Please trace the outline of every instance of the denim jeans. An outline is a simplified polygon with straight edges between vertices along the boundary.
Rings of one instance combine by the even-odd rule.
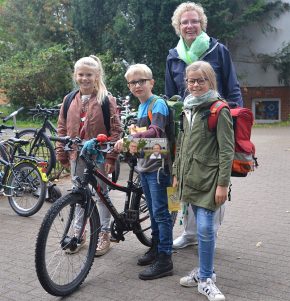
[[[97,205],[99,213],[101,226],[101,231],[106,232],[110,232],[110,224],[111,214],[107,207],[105,205],[99,198],[97,195]],[[71,177],[76,176],[82,177],[83,173],[84,173],[85,165],[84,161],[78,158],[77,160],[73,160],[70,162],[71,168]],[[74,228],[78,230],[80,229],[82,225],[83,211],[79,205],[77,205],[76,210],[76,215],[80,217],[75,219],[75,224]],[[108,194],[108,192],[107,185],[102,181],[98,180],[102,189],[104,193],[104,194]],[[98,167],[100,171],[104,174],[105,174],[105,168],[104,164],[98,164]]]
[[[172,241],[173,237],[172,232],[172,220],[168,208],[167,187],[170,182],[170,176],[162,171],[158,173],[157,171],[155,172],[144,172],[140,173],[141,184],[145,195],[150,215],[151,223],[152,235],[152,239],[158,241],[158,253],[163,252],[169,255],[172,253]]]
[[[215,216],[215,212],[204,208],[192,205],[192,208],[195,216],[197,229],[198,248],[199,260],[199,276],[201,280],[205,280],[212,277],[214,263],[215,241],[215,228],[214,224]]]

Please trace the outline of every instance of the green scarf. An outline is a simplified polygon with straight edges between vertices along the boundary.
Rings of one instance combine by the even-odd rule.
[[[206,33],[202,31],[200,35],[196,37],[196,38],[192,43],[190,47],[187,46],[184,40],[181,35],[176,48],[179,56],[181,60],[182,60],[188,65],[198,60],[205,51],[209,48],[209,44],[210,38]]]
[[[203,103],[207,102],[208,100],[213,98],[217,98],[219,95],[216,91],[212,90],[210,90],[198,97],[192,96],[190,93],[184,100],[184,109],[192,109]]]

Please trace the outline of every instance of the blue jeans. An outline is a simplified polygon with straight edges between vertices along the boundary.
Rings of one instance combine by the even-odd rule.
[[[150,215],[151,223],[152,235],[152,239],[158,241],[158,253],[163,252],[169,255],[172,253],[173,232],[172,221],[171,216],[168,210],[167,185],[168,186],[170,182],[170,176],[166,174],[162,171],[158,174],[156,170],[156,172],[146,172],[140,173],[141,184],[145,195]]]
[[[205,280],[212,277],[214,263],[215,241],[215,228],[214,224],[215,216],[215,212],[204,208],[192,205],[192,208],[195,216],[197,228],[198,249],[199,259],[199,276],[201,280]]]

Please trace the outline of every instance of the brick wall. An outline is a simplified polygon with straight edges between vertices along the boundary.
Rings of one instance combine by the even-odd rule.
[[[289,120],[290,110],[290,87],[241,87],[244,103],[244,107],[246,107],[250,109],[252,109],[252,99],[261,98],[279,98],[281,101],[281,120],[284,121]]]

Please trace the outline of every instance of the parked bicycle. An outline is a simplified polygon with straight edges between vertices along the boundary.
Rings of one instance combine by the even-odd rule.
[[[19,130],[17,126],[17,122],[16,118],[19,113],[25,109],[22,107],[2,119],[4,123],[13,118],[13,127],[15,137],[20,139],[29,141],[29,143],[23,146],[18,148],[17,151],[21,155],[29,156],[35,158],[39,158],[48,162],[48,165],[46,173],[49,177],[49,182],[47,186],[48,192],[46,200],[53,202],[61,196],[61,192],[59,188],[52,181],[58,178],[63,171],[62,166],[57,173],[52,176],[51,173],[52,169],[56,167],[56,157],[54,149],[54,145],[49,139],[47,133],[57,135],[57,129],[49,119],[50,118],[57,115],[60,109],[52,108],[43,108],[38,104],[35,109],[30,109],[29,112],[31,114],[35,117],[44,117],[43,123],[40,129],[36,129],[28,128],[30,129]],[[6,143],[5,148],[10,148]]]
[[[46,194],[46,185],[47,181],[46,170],[47,164],[45,161],[26,156],[25,154],[21,155],[23,153],[22,148],[29,143],[28,141],[16,138],[9,138],[9,139],[0,143],[0,165],[2,166],[0,174],[0,193],[3,195],[8,197],[9,203],[12,208],[18,215],[27,217],[32,215],[39,211],[43,204]],[[3,129],[13,129],[13,126],[0,125],[0,134]]]
[[[80,155],[87,165],[82,180],[78,177],[74,177],[74,189],[71,193],[57,200],[51,207],[45,216],[39,231],[36,244],[35,257],[36,269],[38,278],[44,289],[49,293],[56,296],[65,296],[71,294],[80,286],[87,276],[93,263],[97,242],[98,235],[101,227],[96,202],[92,195],[94,191],[110,211],[114,219],[111,225],[111,233],[113,238],[117,241],[125,240],[125,234],[132,231],[141,243],[147,246],[151,245],[151,226],[148,209],[145,200],[142,196],[142,189],[139,184],[134,182],[134,168],[137,163],[137,158],[133,157],[130,163],[130,169],[129,178],[126,186],[118,185],[107,178],[99,171],[93,156],[99,156],[112,150],[113,146],[111,142],[106,141],[106,135],[100,135],[94,141],[92,151],[85,145]],[[102,191],[98,183],[99,179],[104,182],[112,189],[122,192],[126,194],[123,210],[119,212],[110,200]],[[82,225],[78,235],[75,237],[74,226],[75,222],[81,219]],[[86,237],[86,245],[75,254],[72,254],[84,237]],[[57,140],[69,145],[79,142],[66,137]],[[77,205],[81,206],[82,217],[75,213],[81,211],[76,209]]]

